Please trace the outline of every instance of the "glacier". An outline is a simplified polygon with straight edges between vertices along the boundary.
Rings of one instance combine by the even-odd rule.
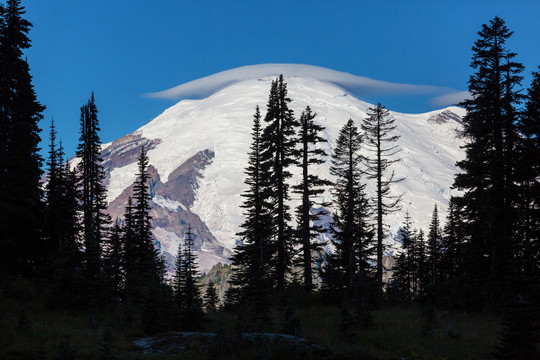
[[[199,99],[183,99],[128,136],[154,144],[148,151],[149,163],[155,170],[156,182],[169,189],[153,196],[155,208],[154,221],[160,224],[154,231],[154,235],[164,249],[176,251],[186,224],[164,224],[168,221],[200,220],[203,224],[199,228],[210,233],[205,237],[214,239],[212,244],[206,240],[196,244],[197,254],[205,258],[200,269],[206,272],[214,263],[227,260],[239,239],[236,234],[243,220],[241,193],[246,190],[244,169],[247,164],[255,106],[259,104],[263,117],[271,83],[275,76],[283,73],[288,86],[290,106],[298,118],[307,105],[317,114],[315,121],[326,128],[323,135],[328,141],[324,148],[328,155],[325,162],[312,170],[322,177],[333,180],[329,170],[330,158],[340,129],[350,117],[359,127],[371,105],[355,97],[347,88],[363,86],[369,92],[369,86],[359,77],[354,81],[353,75],[322,68],[290,64],[274,64],[261,73],[250,67],[239,68],[215,79],[196,81],[171,89],[168,94],[162,93],[156,96],[182,97],[194,92],[205,96]],[[401,150],[398,154],[400,161],[392,165],[397,177],[405,178],[391,189],[395,195],[403,194],[402,210],[386,217],[389,251],[394,248],[394,236],[403,222],[405,211],[409,212],[416,227],[427,229],[434,205],[438,206],[444,216],[451,194],[450,187],[458,170],[454,164],[464,157],[461,119],[465,114],[465,110],[457,106],[419,114],[408,114],[390,111],[396,126],[395,134],[402,136],[398,141]],[[121,194],[132,185],[135,178],[135,160],[128,159],[117,166],[109,166],[109,204],[116,202],[116,209],[122,205]],[[176,177],[176,170],[183,167],[185,174],[193,174],[181,187],[193,193],[176,199],[170,184]],[[202,166],[187,169],[185,164],[193,157],[206,151],[212,154]],[[105,158],[114,156],[113,143],[103,145]],[[293,169],[292,185],[299,181],[300,169]],[[406,91],[428,91],[441,93],[442,89],[420,88]],[[373,195],[374,185],[366,178],[368,195]],[[298,195],[292,193],[291,206],[299,202]],[[332,197],[328,189],[320,200],[328,200]],[[171,215],[176,212],[184,214],[182,218]]]

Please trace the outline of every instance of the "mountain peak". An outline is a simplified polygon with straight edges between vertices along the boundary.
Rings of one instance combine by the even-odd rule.
[[[311,66],[287,64],[271,64],[236,69],[181,85],[177,94],[185,93],[187,88],[212,90],[212,95],[202,99],[181,100],[132,134],[104,146],[104,159],[107,164],[109,212],[119,217],[136,177],[136,160],[133,155],[140,144],[147,144],[149,161],[154,170],[152,188],[154,227],[153,233],[169,262],[173,263],[174,252],[185,233],[187,223],[195,229],[195,245],[202,270],[206,271],[218,261],[225,261],[238,240],[239,225],[243,222],[241,193],[246,189],[244,169],[248,161],[253,115],[257,103],[264,114],[272,79],[283,72],[287,82],[291,108],[297,117],[308,105],[316,115],[315,121],[326,128],[323,135],[327,140],[324,149],[327,154],[332,154],[340,129],[349,118],[359,126],[372,105],[360,100],[344,89],[344,84],[358,82],[362,77]],[[396,121],[396,135],[401,135],[398,144],[401,148],[400,161],[393,166],[397,177],[406,178],[392,189],[397,194],[403,194],[403,208],[417,221],[415,225],[426,229],[433,206],[437,204],[444,214],[450,195],[450,186],[457,170],[455,163],[463,157],[462,117],[465,110],[458,108],[447,108],[422,114],[403,114],[391,111],[391,115]],[[385,221],[394,235],[403,221],[403,213],[388,215]],[[328,156],[326,162],[315,167],[311,170],[324,178],[332,180]],[[292,184],[296,183],[300,176],[299,169],[293,168]],[[322,196],[321,203],[330,200],[331,194],[328,188]],[[290,208],[297,206],[298,199],[293,197]],[[373,185],[368,184],[367,193],[373,194]]]

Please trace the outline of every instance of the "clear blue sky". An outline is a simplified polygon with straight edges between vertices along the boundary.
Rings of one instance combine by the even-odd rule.
[[[68,155],[74,154],[78,136],[79,109],[95,91],[102,131],[101,138],[104,143],[136,130],[175,102],[146,98],[143,94],[166,89],[214,73],[245,65],[265,63],[296,63],[316,65],[375,79],[401,83],[433,85],[466,90],[470,69],[471,48],[482,25],[498,14],[515,33],[508,45],[526,67],[526,87],[530,78],[529,74],[540,65],[540,21],[540,1],[459,0],[331,1],[290,1],[129,0],[96,0],[90,1],[68,0],[22,0],[27,12],[26,16],[34,25],[30,35],[33,47],[26,52],[39,101],[46,106],[42,138],[47,139],[50,119],[54,118]],[[380,98],[367,96],[363,99],[374,103],[380,101],[390,109],[403,112],[423,112],[435,109],[426,99],[418,96],[397,96]]]

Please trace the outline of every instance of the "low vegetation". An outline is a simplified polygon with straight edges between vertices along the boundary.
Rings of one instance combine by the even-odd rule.
[[[141,310],[134,309],[130,317],[126,315],[127,310],[120,305],[82,311],[63,309],[47,302],[43,295],[46,291],[32,281],[21,279],[8,279],[2,282],[2,298],[0,314],[0,359],[180,359],[185,358],[210,359],[219,356],[223,359],[260,358],[353,359],[490,359],[498,343],[498,337],[501,329],[499,316],[480,313],[435,311],[435,330],[433,339],[422,335],[424,309],[420,306],[383,305],[372,311],[373,325],[367,328],[355,322],[353,307],[347,307],[351,316],[349,325],[344,325],[343,310],[333,306],[324,305],[318,296],[291,290],[286,297],[293,300],[290,305],[293,315],[287,315],[278,298],[274,299],[271,314],[271,325],[266,331],[273,333],[286,333],[306,339],[307,343],[316,346],[277,342],[271,339],[250,340],[239,337],[243,327],[241,311],[222,311],[207,315],[200,332],[217,334],[209,341],[207,336],[193,337],[182,345],[183,349],[171,347],[170,352],[149,353],[143,354],[143,348],[136,346],[133,341],[148,337],[167,340],[171,335],[170,330],[151,334],[143,330]],[[167,347],[156,347],[156,351],[164,351]],[[294,328],[289,327],[290,323],[297,324]],[[181,331],[172,324],[171,329]],[[108,352],[113,357],[104,357]]]

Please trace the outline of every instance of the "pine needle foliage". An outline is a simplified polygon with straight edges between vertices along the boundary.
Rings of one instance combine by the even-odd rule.
[[[262,168],[267,180],[265,190],[271,206],[275,209],[272,215],[272,234],[275,252],[273,259],[273,280],[278,288],[284,288],[286,283],[286,276],[290,269],[292,261],[293,233],[289,223],[291,219],[290,208],[287,202],[290,200],[289,187],[287,180],[291,178],[290,166],[297,164],[296,133],[297,121],[294,116],[293,110],[288,107],[291,100],[288,96],[287,85],[282,74],[272,84],[267,105],[267,110],[264,120],[267,124],[262,133],[261,140],[262,154]]]
[[[301,254],[298,258],[298,264],[303,270],[304,288],[308,291],[312,290],[313,286],[313,282],[312,267],[314,262],[312,258],[312,254],[321,249],[321,244],[316,242],[316,238],[322,233],[326,231],[323,226],[317,223],[323,215],[327,214],[324,208],[329,206],[328,202],[317,202],[317,200],[331,183],[331,182],[313,173],[312,167],[324,163],[326,155],[325,151],[320,146],[327,142],[321,135],[325,128],[314,121],[316,114],[312,112],[309,106],[301,113],[298,140],[301,147],[299,154],[299,164],[302,169],[302,179],[300,183],[293,187],[295,193],[301,196],[301,203],[297,208],[297,218],[298,226],[296,232],[297,241]],[[318,209],[314,209],[317,205]]]
[[[361,126],[366,138],[364,145],[368,151],[372,153],[372,157],[363,158],[367,168],[367,173],[368,177],[376,180],[376,197],[375,201],[377,230],[377,271],[376,278],[379,295],[382,295],[383,281],[383,239],[385,235],[384,226],[384,216],[389,213],[397,211],[401,209],[399,203],[401,199],[401,195],[397,196],[391,194],[391,185],[402,180],[395,178],[395,173],[386,174],[391,165],[400,160],[395,157],[399,150],[399,146],[395,144],[400,136],[391,134],[395,129],[394,120],[387,109],[379,103],[377,106],[373,107],[368,110],[368,117],[364,119]]]
[[[362,138],[353,120],[349,119],[340,131],[332,157],[330,171],[336,178],[333,188],[334,201],[338,210],[333,214],[333,221],[331,225],[331,231],[333,236],[332,243],[335,247],[335,254],[329,255],[324,277],[324,286],[336,289],[345,287],[352,293],[356,274],[366,276],[372,271],[369,259],[374,250],[369,222],[370,209],[365,192],[365,185],[362,181],[363,172],[361,166],[363,158],[360,153]]]

